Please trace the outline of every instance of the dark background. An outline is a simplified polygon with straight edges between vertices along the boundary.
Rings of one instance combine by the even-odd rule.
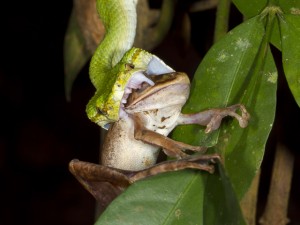
[[[93,198],[84,190],[68,171],[68,162],[74,158],[97,163],[99,143],[99,128],[88,120],[85,113],[85,105],[93,94],[94,89],[88,78],[88,65],[84,68],[74,85],[71,103],[66,103],[64,89],[63,42],[68,20],[72,7],[72,0],[60,1],[1,1],[1,54],[0,77],[0,100],[1,104],[0,117],[0,175],[1,179],[0,194],[0,224],[7,225],[15,224],[32,225],[45,224],[77,225],[93,224],[95,203]],[[179,22],[182,18],[183,8],[178,9],[172,29],[167,38],[154,52],[176,69],[185,71],[192,75],[202,57],[211,44],[215,10],[209,10],[203,13],[190,14],[192,29],[191,45],[182,47],[182,39],[178,33]],[[299,193],[299,158],[297,142],[298,136],[297,128],[300,121],[284,119],[288,118],[296,118],[299,112],[285,85],[283,78],[279,104],[283,112],[282,117],[284,122],[277,122],[276,126],[283,136],[288,136],[288,140],[297,157],[296,161],[289,215],[294,224],[299,224]],[[263,208],[268,186],[274,148],[271,142],[263,164],[262,185],[260,194],[259,209]],[[231,21],[232,27],[240,23],[242,17],[235,9]]]

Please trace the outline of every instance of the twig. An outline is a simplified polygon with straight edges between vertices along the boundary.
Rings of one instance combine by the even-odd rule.
[[[227,33],[228,29],[229,13],[230,9],[230,5],[231,1],[229,0],[220,0],[217,7],[216,20],[215,25],[214,42],[216,42]]]
[[[144,36],[143,34],[144,43],[147,43],[147,46],[145,46],[145,49],[152,49],[161,43],[169,31],[172,24],[175,10],[175,7],[177,3],[177,0],[163,0],[160,12],[160,15],[156,25],[148,27],[148,29],[144,30]],[[141,15],[141,17],[145,17],[145,15]]]
[[[276,149],[275,158],[272,175],[271,183],[265,210],[259,222],[262,225],[285,225],[290,221],[287,217],[287,213],[289,196],[290,192],[292,175],[293,170],[294,158],[293,154],[284,146],[280,144],[278,144]]]
[[[256,223],[256,215],[257,197],[259,184],[260,176],[260,171],[258,171],[252,182],[250,187],[248,191],[243,198],[240,203],[243,214],[245,219],[247,223],[247,225],[255,225]]]
[[[196,2],[192,4],[191,5],[189,8],[189,12],[197,12],[211,9],[216,7],[219,1],[220,0],[202,0],[197,2]]]

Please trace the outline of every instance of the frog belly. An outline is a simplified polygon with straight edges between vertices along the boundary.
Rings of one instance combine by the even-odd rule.
[[[134,125],[133,120],[127,117],[127,118],[119,120],[119,121],[113,124],[109,131],[109,134],[106,139],[103,146],[102,157],[101,161],[103,165],[116,168],[127,170],[131,170],[135,171],[144,169],[149,167],[155,164],[156,162],[159,151],[159,148],[155,146],[147,144],[134,138]]]

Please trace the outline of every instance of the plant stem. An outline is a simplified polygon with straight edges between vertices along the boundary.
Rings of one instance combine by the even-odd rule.
[[[275,14],[271,9],[267,7],[261,14],[260,16],[261,18],[259,19],[266,19],[265,24],[265,34],[262,40],[261,45],[256,57],[254,64],[255,66],[252,71],[252,75],[249,87],[249,92],[248,90],[249,96],[245,97],[248,98],[247,101],[251,101],[256,98],[255,97],[255,93],[256,93],[255,89],[258,88],[257,83],[258,85],[260,78],[261,80],[261,73],[264,67],[267,56],[270,52],[269,48],[269,43],[274,25],[275,17],[276,19]],[[247,100],[242,100],[245,101]]]
[[[217,0],[210,0],[208,1],[199,1],[192,3],[192,4],[189,8],[189,12],[198,12],[214,8],[217,6],[219,1]]]
[[[259,222],[260,224],[265,225],[274,225],[272,224],[281,225],[285,225],[290,221],[287,217],[288,201],[290,192],[292,176],[294,160],[294,156],[292,154],[284,145],[278,144],[276,150],[275,159],[274,163],[270,188],[268,196],[267,203],[264,213]]]
[[[228,30],[228,24],[229,18],[230,6],[231,0],[220,0],[217,7],[216,19],[215,26],[214,39],[214,43],[216,42],[226,34]]]
[[[169,31],[173,21],[174,16],[175,8],[177,4],[177,0],[163,0],[160,12],[160,16],[158,21],[156,25],[153,27],[146,30],[146,34],[143,30],[141,31],[145,33],[142,35],[144,40],[143,41],[148,44],[147,45],[146,49],[152,49],[161,43],[166,36]],[[144,16],[142,14],[139,18],[140,18]]]
[[[240,203],[241,207],[245,220],[247,223],[247,225],[255,225],[256,223],[256,212],[257,198],[259,183],[260,176],[260,172],[259,170],[253,180],[249,189],[243,198]]]
[[[278,0],[270,0],[268,1],[268,5],[272,6],[270,5],[277,6],[278,4]]]

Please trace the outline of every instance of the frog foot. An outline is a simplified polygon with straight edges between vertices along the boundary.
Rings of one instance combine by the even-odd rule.
[[[189,151],[196,152],[205,153],[207,149],[207,147],[199,146],[195,146],[183,143],[183,142],[176,141],[169,138],[170,142],[165,144],[163,150],[166,155],[170,157],[174,157],[178,159],[181,159],[189,157],[190,155],[185,152]]]
[[[236,104],[225,108],[222,108],[213,110],[213,115],[211,119],[211,120],[206,127],[205,132],[205,133],[209,133],[219,128],[221,122],[224,117],[229,116],[230,116],[236,119],[238,122],[241,128],[243,128],[247,127],[248,123],[249,118],[250,120],[250,115],[247,111],[244,105],[240,104]],[[239,109],[241,111],[242,115],[237,114],[236,111]]]

